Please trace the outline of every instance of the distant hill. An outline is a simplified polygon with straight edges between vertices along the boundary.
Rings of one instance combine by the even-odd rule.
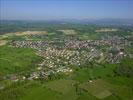
[[[84,23],[84,24],[96,24],[96,25],[130,25],[133,26],[133,19],[82,19],[82,20],[78,20],[78,19],[66,19],[66,20],[64,20],[64,21],[66,21],[66,22],[71,22],[71,23],[82,23],[83,24]],[[63,21],[63,20],[62,21]]]
[[[18,24],[22,23],[20,24],[33,23],[53,23],[51,24],[56,23],[56,24],[59,23],[63,24],[68,23],[82,23],[83,25],[83,23],[87,24],[91,24],[106,25],[133,25],[133,19],[61,19],[59,20],[0,20],[0,24],[7,24],[5,23],[12,24]]]
[[[100,25],[133,25],[133,19],[99,19],[101,20],[97,20],[87,21],[89,22]]]
[[[50,31],[64,29],[68,29],[83,27],[87,28],[89,24],[90,25],[96,25],[101,27],[102,26],[116,26],[114,27],[119,26],[133,26],[133,19],[105,19],[93,20],[95,19],[91,20],[85,19],[80,20],[76,19],[61,19],[59,20],[45,20],[41,21],[41,20],[36,21],[28,20],[30,21],[22,20],[0,20],[0,34],[3,34],[11,32],[24,31]],[[86,27],[84,26],[87,25]]]

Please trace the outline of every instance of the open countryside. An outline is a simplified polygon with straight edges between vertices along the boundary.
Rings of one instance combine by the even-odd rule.
[[[52,1],[53,0],[47,1],[36,1],[32,0],[28,1],[16,1],[1,0],[2,8],[0,18],[0,100],[132,100],[133,98],[133,24],[133,20],[129,18],[127,20],[126,16],[130,17],[131,12],[126,11],[125,7],[126,8],[133,4],[133,2],[127,0],[119,1],[115,1],[111,0],[106,2],[107,1],[87,1],[75,0],[69,1],[66,0],[62,1],[58,0]],[[113,11],[113,15],[117,16],[119,19],[114,19],[107,11]],[[119,7],[123,10],[120,14],[120,9],[112,10],[116,7]],[[86,16],[93,15],[94,20]],[[101,18],[100,12],[105,18]],[[89,10],[93,8],[94,13]],[[106,19],[107,16],[108,14],[110,19]],[[49,7],[52,8],[46,12]],[[124,16],[120,15],[124,13]],[[108,7],[105,6],[106,3]],[[47,19],[47,15],[49,19]],[[21,12],[22,14],[18,13]],[[62,17],[59,16],[66,16]]]

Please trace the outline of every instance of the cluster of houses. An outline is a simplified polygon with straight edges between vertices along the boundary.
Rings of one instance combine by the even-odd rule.
[[[61,49],[63,50],[52,48],[48,47],[50,48],[48,48],[45,50],[39,51],[38,54],[39,55],[43,57],[44,59],[42,63],[39,65],[44,66],[46,66],[50,68],[62,67],[74,65],[78,66],[84,64],[88,61],[95,60],[93,59],[97,58],[101,56],[100,54],[103,53],[97,50],[92,48],[91,51],[80,50],[82,51],[75,50]]]
[[[37,53],[38,55],[43,57],[43,61],[39,64],[38,65],[37,71],[31,73],[29,77],[27,77],[28,80],[37,79],[41,77],[47,78],[45,77],[49,76],[52,72],[53,74],[62,72],[65,73],[69,73],[73,71],[69,66],[80,66],[85,64],[88,62],[95,61],[99,63],[104,62],[115,63],[119,63],[121,59],[128,56],[133,58],[133,54],[131,53],[125,52],[125,47],[131,47],[133,44],[133,43],[132,39],[128,39],[128,37],[124,37],[112,36],[104,37],[104,35],[101,39],[95,40],[80,40],[76,39],[62,40],[58,39],[49,41],[45,40],[35,41],[30,40],[20,41],[11,41],[10,44],[11,45],[18,48],[33,48],[37,50]],[[24,75],[22,79],[26,79],[26,77]],[[103,46],[105,50],[103,52],[102,48]],[[13,79],[16,79],[16,77],[13,77]]]
[[[126,37],[111,36],[107,35],[109,36],[104,36],[100,39],[96,40],[87,40],[66,39],[62,40],[58,39],[49,41],[45,40],[35,41],[30,40],[22,41],[11,41],[10,44],[15,47],[22,48],[32,48],[37,49],[37,52],[39,55],[44,57],[44,62],[42,62],[43,65],[51,67],[61,66],[66,66],[67,64],[72,65],[81,65],[81,64],[86,62],[87,61],[95,60],[95,58],[99,58],[101,62],[100,56],[103,60],[112,63],[118,63],[122,58],[127,56],[132,57],[132,54],[127,54],[127,51],[125,54],[124,50],[126,46],[131,47],[133,44],[133,42],[131,38],[130,40],[128,36]],[[105,51],[102,51],[102,46],[106,47],[105,48]],[[101,48],[98,48],[99,47]],[[116,50],[113,50],[114,49]]]
[[[48,78],[52,73],[54,75],[60,73],[68,74],[74,71],[70,68],[69,67],[65,68],[67,67],[60,67],[56,69],[52,70],[54,69],[50,69],[46,71],[44,68],[40,67],[39,67],[35,70],[37,71],[32,72],[28,75],[21,75],[13,74],[8,77],[4,78],[7,79],[8,79],[12,81],[13,82],[22,81],[29,80],[44,79],[48,79]],[[0,89],[3,89],[1,86]]]

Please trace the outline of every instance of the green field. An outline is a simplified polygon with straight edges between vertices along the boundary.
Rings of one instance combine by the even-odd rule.
[[[81,88],[87,91],[89,91],[87,92],[98,98],[101,99],[105,98],[112,95],[112,93],[107,89],[111,86],[102,80],[98,79],[99,80],[95,80],[91,82],[86,82],[80,85]]]
[[[18,73],[26,73],[27,71],[34,70],[35,67],[37,67],[37,63],[41,61],[41,57],[40,57],[35,54],[35,50],[31,49],[17,48],[10,47],[6,45],[7,46],[0,46],[0,74],[3,75]]]

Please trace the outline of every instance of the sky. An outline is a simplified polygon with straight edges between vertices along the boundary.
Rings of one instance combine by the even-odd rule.
[[[15,20],[42,20],[61,19],[100,19],[107,18],[118,19],[116,18],[125,19],[133,19],[133,0],[0,0],[0,19]]]

